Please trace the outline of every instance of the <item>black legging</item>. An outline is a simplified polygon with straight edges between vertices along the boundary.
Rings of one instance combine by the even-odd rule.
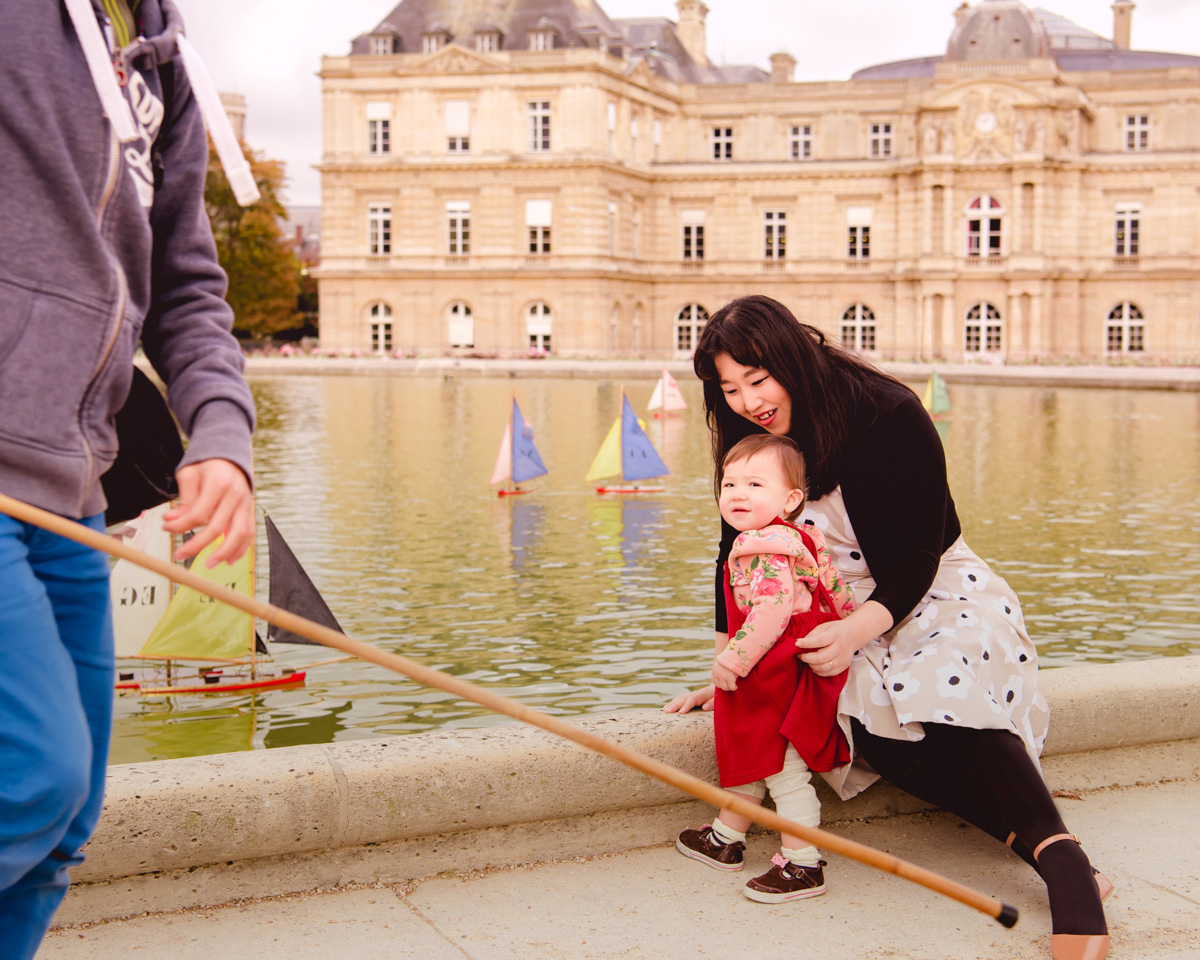
[[[1088,860],[1075,843],[1055,843],[1045,848],[1036,864],[1030,851],[1049,836],[1068,832],[1045,783],[1019,737],[1006,730],[984,730],[933,723],[923,723],[925,737],[917,742],[869,735],[859,721],[851,719],[855,748],[883,778],[913,795],[961,817],[1002,842],[1013,832],[1017,835],[1012,848],[1044,876],[1049,891],[1055,933],[1096,933],[1104,931],[1104,917]]]

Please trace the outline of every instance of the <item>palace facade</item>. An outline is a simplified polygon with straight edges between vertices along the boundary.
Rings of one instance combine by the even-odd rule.
[[[344,55],[323,58],[322,260],[319,271],[321,346],[422,356],[442,354],[687,357],[707,316],[733,297],[754,292],[773,296],[847,346],[877,358],[1018,361],[1144,357],[1175,362],[1200,361],[1200,57],[1130,49],[1132,2],[1115,0],[1112,40],[1017,0],[986,0],[957,9],[944,55],[872,66],[841,82],[793,82],[794,58],[777,52],[769,67],[713,65],[706,55],[704,2],[677,0],[678,19],[610,19],[595,0],[404,0]]]

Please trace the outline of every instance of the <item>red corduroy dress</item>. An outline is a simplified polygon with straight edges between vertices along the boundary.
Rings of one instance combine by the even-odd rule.
[[[781,771],[789,741],[812,771],[827,771],[850,761],[850,749],[837,723],[837,701],[848,677],[845,671],[834,677],[818,677],[798,656],[794,641],[808,634],[817,624],[839,620],[825,585],[819,581],[811,610],[793,615],[781,636],[731,693],[717,689],[714,712],[716,750],[721,786],[728,787],[752,783]],[[725,596],[729,636],[735,635],[747,617],[736,605],[726,562],[725,569]],[[785,521],[775,520],[797,530],[810,552],[816,557],[816,545],[802,529]]]

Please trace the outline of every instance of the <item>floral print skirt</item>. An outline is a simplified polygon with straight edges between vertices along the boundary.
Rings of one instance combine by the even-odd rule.
[[[838,722],[854,750],[850,718],[856,718],[871,734],[896,739],[921,740],[924,721],[987,729],[1008,729],[1020,737],[1036,766],[1046,736],[1049,715],[1047,703],[1037,690],[1037,655],[1014,591],[959,538],[943,555],[935,580],[922,602],[886,635],[875,639],[854,656],[838,706]],[[805,507],[799,522],[816,524],[824,533],[835,564],[861,604],[868,599],[875,586],[844,507],[839,488]],[[879,777],[856,754],[851,763],[823,775],[844,800],[860,792]]]

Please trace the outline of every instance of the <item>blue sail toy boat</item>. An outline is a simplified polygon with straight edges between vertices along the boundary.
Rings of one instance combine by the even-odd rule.
[[[610,429],[585,479],[589,482],[618,475],[625,483],[618,486],[601,485],[597,487],[597,494],[662,492],[665,486],[640,486],[630,482],[660,477],[670,473],[645,433],[644,425],[637,417],[622,389],[622,413]]]
[[[510,420],[506,425],[490,484],[511,480],[511,486],[499,489],[498,493],[500,497],[529,493],[527,489],[519,489],[516,485],[548,473],[534,442],[532,426],[525,420],[513,396]]]

